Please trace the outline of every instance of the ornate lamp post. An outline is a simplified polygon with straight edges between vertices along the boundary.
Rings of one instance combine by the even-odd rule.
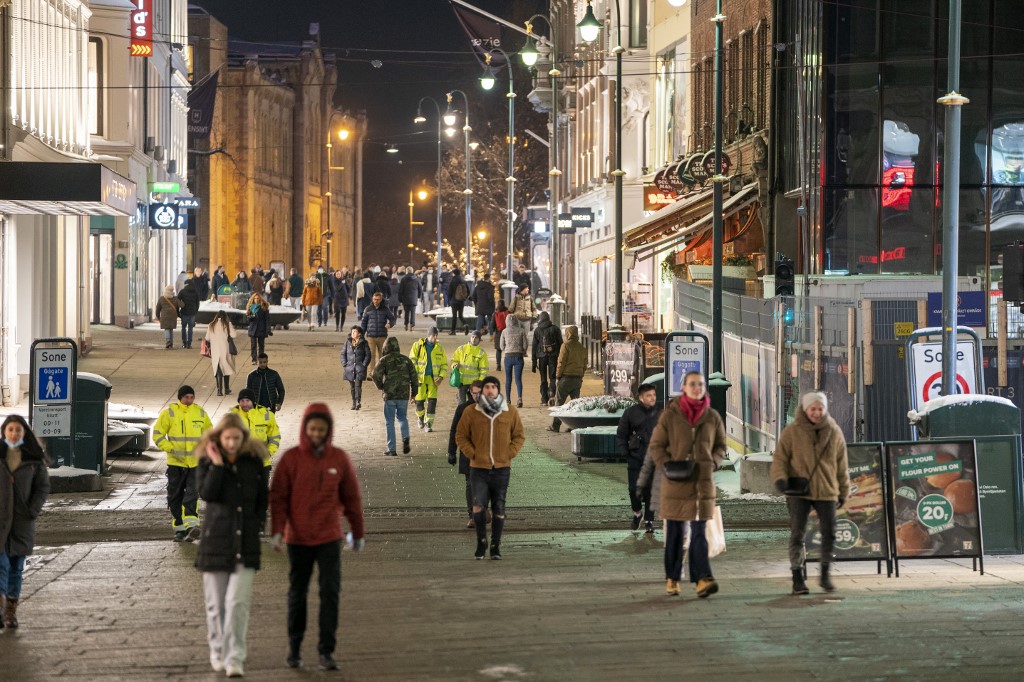
[[[514,90],[514,80],[512,70],[511,61],[507,53],[499,48],[490,51],[499,53],[505,58],[505,65],[508,73],[509,87],[506,96],[508,107],[508,124],[507,175],[505,179],[507,188],[506,225],[506,263],[507,273],[511,274],[514,243],[514,185],[516,181],[514,174],[514,141],[515,133],[514,118],[516,94]],[[490,67],[491,56],[489,52],[486,56],[487,67],[484,74],[480,77],[481,86],[486,90],[493,88],[495,81],[494,75]],[[493,272],[493,234],[491,238],[492,248],[490,268]],[[524,47],[523,58],[526,62],[526,52]],[[532,47],[532,42],[528,42],[526,47]],[[534,61],[537,53],[533,47]]]
[[[472,199],[471,178],[472,169],[471,162],[470,135],[472,129],[469,122],[468,99],[464,91],[457,89],[446,94],[448,108],[444,116],[444,123],[450,127],[454,126],[457,120],[457,115],[451,106],[453,95],[457,93],[462,96],[465,105],[464,122],[462,129],[464,136],[465,168],[465,188],[462,192],[465,196],[466,261],[464,275],[468,277],[471,267],[470,253],[472,244],[471,215],[471,203]]]
[[[419,100],[416,117],[414,119],[414,123],[422,123],[427,120],[422,114],[422,105],[426,101],[434,105],[437,115],[437,159],[436,182],[436,238],[437,256],[435,278],[434,285],[439,287],[442,263],[442,214],[441,191],[441,166],[442,120],[441,107],[434,98],[427,96]]]
[[[334,119],[340,112],[332,111],[328,123],[326,135],[327,167],[325,175],[326,190],[324,196],[327,202],[326,211],[326,230],[323,234],[326,238],[326,254],[323,262],[325,270],[330,270],[332,229],[331,225],[332,209],[331,170],[345,170],[344,166],[336,167],[332,165],[332,149],[331,126]],[[339,140],[346,141],[351,133],[346,129],[340,129],[338,133]]]

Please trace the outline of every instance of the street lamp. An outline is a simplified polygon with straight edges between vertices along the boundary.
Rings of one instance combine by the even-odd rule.
[[[414,266],[414,256],[413,229],[414,225],[424,225],[424,221],[414,221],[414,191],[410,189],[408,207],[409,205],[409,239],[408,246],[410,253],[410,266]],[[426,189],[420,189],[415,196],[421,201],[425,200],[429,194]]]
[[[334,167],[332,163],[332,153],[331,126],[334,119],[340,112],[332,111],[328,123],[326,135],[327,167],[325,181],[326,189],[324,196],[327,202],[326,211],[326,230],[322,234],[326,239],[326,252],[323,262],[325,271],[330,270],[332,229],[331,227],[332,209],[331,170],[344,170],[344,166]],[[338,133],[339,140],[346,141],[351,133],[346,129],[340,129]]]
[[[543,19],[548,25],[551,38],[545,41],[550,45],[550,54],[551,66],[548,72],[552,95],[551,118],[551,142],[549,146],[549,164],[550,226],[552,238],[551,245],[551,290],[556,293],[560,292],[559,281],[559,245],[560,237],[557,217],[560,210],[560,178],[562,174],[557,166],[559,159],[558,143],[559,109],[559,90],[556,78],[562,74],[557,67],[559,54],[557,39],[557,34],[548,16],[536,13],[523,23],[529,38],[534,36],[532,22],[536,19]],[[536,40],[527,42],[520,54],[525,65],[532,66],[537,63],[538,57],[535,42],[543,39],[537,36]],[[508,274],[511,276],[511,263]]]
[[[506,194],[507,203],[506,208],[506,264],[508,276],[511,277],[512,269],[514,230],[514,188],[516,180],[514,176],[514,138],[515,134],[514,119],[516,92],[515,94],[511,59],[508,54],[499,48],[495,48],[485,55],[487,74],[491,76],[491,88],[494,84],[493,75],[490,66],[492,52],[500,53],[504,58],[509,80],[509,87],[506,97],[508,105],[508,123],[507,176],[505,180],[507,189]],[[526,63],[528,53],[525,48],[521,55]],[[533,63],[536,63],[537,52],[535,46],[532,53],[534,56]],[[481,84],[486,89],[490,89],[485,83],[484,77],[481,77]],[[493,251],[489,268],[493,269]],[[532,45],[534,41],[528,41],[527,47]]]
[[[414,123],[424,123],[427,119],[423,116],[422,109],[423,102],[428,101],[434,105],[437,116],[437,159],[436,182],[436,241],[437,253],[435,281],[435,286],[439,287],[442,258],[442,214],[441,191],[441,168],[442,120],[441,107],[433,97],[426,96],[421,98],[417,106],[417,114],[414,119]]]
[[[477,234],[478,242],[482,243],[486,239],[490,238],[488,242],[488,248],[489,252],[488,259],[488,271],[493,271],[493,236],[489,234],[486,230],[480,229]]]
[[[462,96],[465,107],[463,131],[464,135],[465,159],[465,188],[463,192],[465,199],[466,262],[464,275],[468,277],[471,267],[471,202],[473,192],[471,188],[471,153],[469,136],[472,130],[469,121],[469,107],[467,95],[461,89],[455,89],[446,94],[448,108],[444,116],[444,121],[454,133],[454,126],[457,120],[457,114],[452,108],[452,96],[457,93]]]
[[[621,16],[619,0],[615,0],[616,22],[616,45],[612,50],[616,58],[615,131],[615,159],[616,169],[612,171],[614,179],[615,204],[614,237],[613,243],[614,249],[614,293],[613,320],[616,325],[622,325],[623,292],[622,253],[623,243],[623,177],[625,173],[621,168],[622,158],[622,56],[624,49],[621,44]],[[582,39],[589,43],[596,40],[601,24],[594,15],[592,7],[588,0],[586,14],[577,26],[580,30]]]

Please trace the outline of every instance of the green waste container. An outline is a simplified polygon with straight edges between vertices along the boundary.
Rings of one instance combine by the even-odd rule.
[[[79,372],[76,377],[73,398],[74,426],[74,450],[72,455],[70,445],[71,438],[50,438],[46,446],[53,461],[68,463],[73,467],[95,471],[102,474],[106,468],[107,405],[111,394],[112,386],[104,377],[91,373]]]
[[[1024,552],[1024,495],[1022,489],[1021,417],[1019,408],[1004,399],[987,396],[965,395],[943,401],[936,407],[930,408],[926,405],[918,414],[917,431],[924,439],[967,438],[976,440],[978,482],[984,550],[986,554],[1019,554]]]

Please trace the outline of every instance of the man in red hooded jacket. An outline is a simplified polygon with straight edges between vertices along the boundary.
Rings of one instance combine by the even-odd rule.
[[[314,564],[318,566],[320,599],[318,652],[321,669],[337,670],[333,653],[335,649],[340,588],[341,542],[344,536],[342,514],[349,520],[352,550],[360,551],[364,544],[364,524],[359,483],[352,463],[344,451],[332,445],[333,418],[326,404],[314,403],[308,406],[303,417],[299,446],[285,452],[275,469],[270,496],[273,535],[272,542],[276,550],[282,551],[282,533],[290,564],[287,623],[289,640],[288,666],[294,668],[302,666],[301,647],[306,627],[308,587]]]

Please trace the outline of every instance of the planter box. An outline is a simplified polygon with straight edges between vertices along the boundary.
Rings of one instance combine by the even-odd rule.
[[[730,266],[726,265],[722,267],[722,276],[727,277],[748,280],[756,279],[756,272],[753,266]],[[709,265],[687,265],[689,281],[712,281],[712,276],[713,266]]]

